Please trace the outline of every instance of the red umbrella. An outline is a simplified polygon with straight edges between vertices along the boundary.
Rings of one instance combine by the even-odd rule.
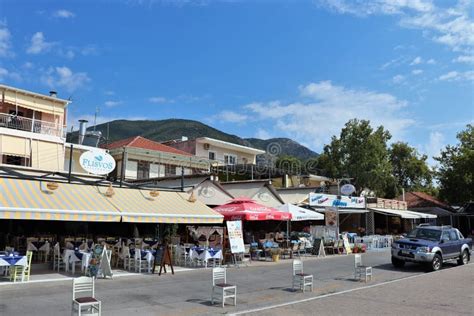
[[[291,219],[291,213],[287,212],[283,212],[271,207],[268,207],[257,203],[253,200],[248,198],[242,197],[237,198],[233,199],[228,203],[215,208],[213,209],[223,215],[225,220],[241,220],[254,221],[273,220],[286,221]]]

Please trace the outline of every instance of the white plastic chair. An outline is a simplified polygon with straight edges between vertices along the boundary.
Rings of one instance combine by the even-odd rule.
[[[295,286],[298,286],[299,289],[303,291],[303,293],[305,292],[306,288],[306,287],[310,286],[311,292],[313,291],[313,275],[311,274],[305,274],[304,271],[303,267],[303,263],[300,259],[296,259],[294,260],[293,261],[293,272],[292,289],[295,289]]]
[[[211,304],[214,304],[214,299],[217,294],[222,300],[222,307],[224,307],[226,298],[233,298],[234,306],[236,306],[237,286],[227,283],[226,274],[226,268],[218,267],[220,268],[212,268],[212,285]]]
[[[94,279],[89,277],[79,277],[73,279],[73,284],[72,307],[72,314],[82,315],[85,310],[87,315],[101,315],[101,301],[98,301],[95,297],[95,290]],[[85,296],[77,297],[77,293],[89,293],[90,296]]]
[[[354,264],[355,272],[355,279],[356,279],[360,280],[364,275],[365,281],[366,283],[370,277],[371,281],[372,279],[372,267],[370,266],[366,266],[362,265],[362,258],[360,254],[355,254],[354,258],[355,258]]]
[[[59,243],[57,243],[54,245],[53,254],[53,270],[57,270],[59,272],[61,268],[64,269],[66,268],[66,264],[65,263],[62,255],[61,255]]]

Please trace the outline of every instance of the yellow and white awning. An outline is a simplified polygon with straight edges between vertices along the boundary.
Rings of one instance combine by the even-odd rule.
[[[108,202],[100,192],[96,186],[59,183],[57,190],[51,190],[47,188],[47,181],[38,181],[4,178],[0,178],[0,219],[50,220],[77,221],[112,222],[120,222],[120,213],[115,206]]]
[[[192,224],[223,223],[223,216],[199,201],[192,202],[188,201],[190,195],[187,193],[160,191],[158,197],[151,197],[148,190],[118,188],[114,188],[114,195],[108,199],[121,213],[123,222],[144,223],[161,223]],[[104,193],[108,189],[101,186],[100,190]]]
[[[208,207],[200,201],[190,202],[188,193],[184,193],[160,191],[158,197],[151,197],[148,190],[120,188],[113,188],[114,195],[110,197],[106,196],[107,187],[99,186],[58,183],[58,189],[52,190],[47,187],[47,181],[40,181],[4,178],[0,178],[0,219],[49,220],[107,222],[160,223],[194,224],[217,223],[223,223],[223,216]]]

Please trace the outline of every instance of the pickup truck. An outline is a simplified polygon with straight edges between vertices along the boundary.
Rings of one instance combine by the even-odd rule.
[[[450,226],[419,226],[411,231],[406,237],[393,242],[391,250],[391,260],[394,267],[403,267],[406,262],[411,262],[424,264],[431,271],[439,270],[445,261],[456,260],[461,265],[469,263],[471,254],[472,238],[464,238],[462,234],[457,229]]]

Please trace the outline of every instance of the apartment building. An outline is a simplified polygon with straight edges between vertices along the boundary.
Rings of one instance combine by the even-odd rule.
[[[265,153],[265,151],[246,146],[236,144],[228,142],[207,137],[202,137],[191,140],[184,138],[180,140],[174,140],[166,142],[164,144],[189,153],[198,157],[204,158],[214,162],[219,166],[232,165],[239,165],[256,164],[256,156]]]
[[[62,171],[64,167],[65,128],[67,112],[67,107],[70,102],[57,97],[56,93],[52,91],[48,96],[4,85],[0,85],[0,164],[22,166],[49,171]]]
[[[104,147],[109,150],[109,154],[116,160],[117,166],[112,175],[118,179],[133,180],[166,177],[179,175],[183,172],[186,175],[208,173],[210,165],[208,159],[203,159],[195,156],[187,152],[150,140],[140,136],[136,136],[114,142]]]

